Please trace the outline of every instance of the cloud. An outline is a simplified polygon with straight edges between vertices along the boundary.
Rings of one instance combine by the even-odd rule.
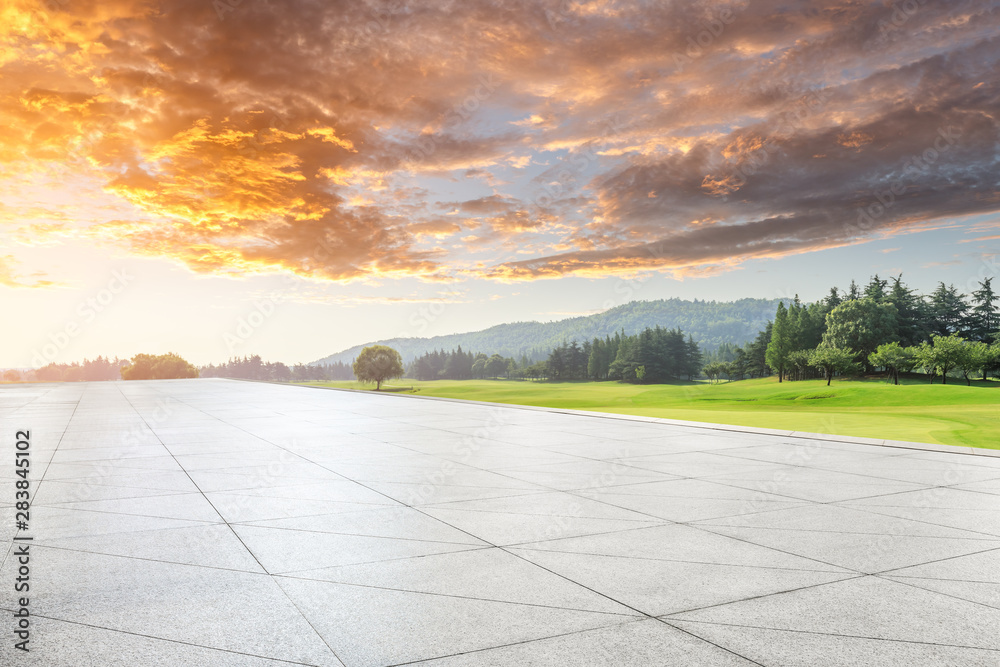
[[[92,198],[79,192],[73,233],[105,240],[137,254],[172,258],[197,272],[240,275],[282,271],[325,282],[410,277],[439,282],[461,274],[505,280],[656,270],[692,276],[734,268],[747,259],[811,252],[943,225],[958,217],[1000,210],[996,152],[1000,13],[991,2],[924,3],[908,14],[882,2],[567,3],[563,2],[364,3],[308,0],[222,4],[193,0],[77,0],[65,4],[10,0],[0,12],[0,165],[13,174],[67,174],[97,181],[130,212],[107,219],[88,211]],[[52,221],[32,227],[40,241],[72,242],[65,228]],[[466,274],[479,252],[496,259]],[[464,231],[471,234],[444,249],[439,241]]]
[[[31,289],[63,287],[64,283],[44,279],[44,272],[35,272],[28,276],[16,272],[15,268],[19,263],[13,255],[0,256],[0,286],[18,289],[26,288]]]

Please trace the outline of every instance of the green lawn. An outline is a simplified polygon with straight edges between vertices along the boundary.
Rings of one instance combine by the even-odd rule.
[[[949,380],[954,384],[940,385],[910,379],[897,387],[875,379],[834,381],[828,388],[823,380],[778,383],[773,377],[712,385],[706,382],[638,386],[612,382],[590,383],[561,383],[510,381],[442,381],[424,382],[402,380],[383,386],[383,390],[452,398],[597,411],[841,435],[992,448],[1000,448],[1000,382],[974,383],[970,388],[961,380]],[[310,383],[315,385],[370,390],[374,385],[362,385],[356,382]]]

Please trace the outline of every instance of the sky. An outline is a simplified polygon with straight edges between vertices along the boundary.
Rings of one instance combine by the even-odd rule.
[[[105,355],[176,352],[198,365],[252,353],[288,363],[307,362],[373,339],[471,331],[508,321],[551,320],[593,313],[636,299],[822,298],[830,287],[895,274],[923,293],[942,281],[969,292],[1000,271],[1000,77],[1000,3],[918,0],[895,2],[659,1],[617,2],[226,0],[6,0],[0,9],[0,298],[6,316],[0,343],[0,367],[32,367]]]

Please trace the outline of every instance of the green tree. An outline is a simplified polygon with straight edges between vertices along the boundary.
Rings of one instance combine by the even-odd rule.
[[[827,329],[823,339],[823,345],[833,348],[854,350],[858,355],[858,359],[865,367],[866,372],[870,369],[868,357],[882,344],[897,339],[897,314],[895,306],[890,303],[877,303],[870,298],[845,301],[827,315]]]
[[[789,354],[786,363],[791,379],[796,380],[802,380],[807,379],[810,374],[809,370],[811,367],[810,360],[812,351],[808,350],[795,350]]]
[[[963,294],[959,293],[954,285],[947,286],[941,281],[930,297],[929,310],[931,332],[939,336],[948,336],[954,333],[959,333],[966,328],[968,305]]]
[[[791,333],[788,320],[788,312],[783,303],[779,302],[773,324],[770,341],[766,349],[766,363],[770,368],[778,373],[779,383],[782,382],[788,356],[792,349]]]
[[[991,287],[992,277],[988,277],[979,283],[980,289],[973,292],[972,297],[973,304],[970,319],[970,334],[978,340],[985,342],[990,340],[991,335],[1000,328],[996,304],[998,297]]]
[[[956,368],[963,358],[965,343],[964,339],[955,334],[944,336],[932,334],[932,343],[921,345],[916,352],[916,358],[919,365],[927,371],[932,384],[935,373],[942,373],[942,384],[946,384],[947,376],[952,369]]]
[[[869,354],[869,362],[872,366],[885,368],[887,372],[887,381],[892,380],[895,385],[899,385],[899,372],[911,369],[914,363],[914,354],[907,348],[901,347],[896,341],[879,345],[875,352]]]
[[[130,364],[121,368],[120,372],[122,380],[198,378],[199,374],[198,369],[175,353],[168,353],[161,355],[138,354],[133,357]]]
[[[829,387],[834,374],[848,374],[856,371],[858,366],[854,360],[856,353],[848,349],[840,349],[823,345],[821,345],[810,354],[810,364],[822,371]]]
[[[824,299],[824,303],[828,312],[832,310],[843,302],[843,299],[840,295],[837,287],[832,287],[827,295]]]
[[[703,372],[713,385],[716,382],[723,371],[723,362],[711,362],[704,365]]]
[[[984,369],[992,362],[992,350],[987,344],[981,341],[966,342],[959,357],[956,365],[962,372],[968,386],[971,386],[971,375]]]
[[[869,298],[877,303],[881,303],[887,298],[886,289],[888,281],[881,279],[876,273],[870,280],[864,291],[864,297]]]
[[[376,383],[376,391],[379,391],[382,383],[387,380],[402,377],[404,370],[400,353],[391,347],[380,345],[372,345],[361,350],[352,367],[354,374],[361,383]]]
[[[486,361],[485,366],[486,374],[495,379],[507,369],[507,363],[499,354],[494,354]]]
[[[905,347],[918,345],[926,340],[929,335],[927,306],[923,298],[919,296],[902,282],[902,273],[892,279],[892,286],[886,299],[896,307],[898,319],[898,332],[899,342]]]
[[[474,361],[471,371],[474,378],[480,379],[484,378],[487,372],[486,366],[487,364],[485,359],[479,358]]]

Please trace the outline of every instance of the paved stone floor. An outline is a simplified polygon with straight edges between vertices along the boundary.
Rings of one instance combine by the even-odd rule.
[[[14,385],[0,387],[0,544],[4,549],[0,578],[0,665],[114,665],[442,665],[999,665],[1000,650],[1000,459],[478,404],[221,380]],[[13,650],[14,514],[14,432],[31,430],[30,655]]]

